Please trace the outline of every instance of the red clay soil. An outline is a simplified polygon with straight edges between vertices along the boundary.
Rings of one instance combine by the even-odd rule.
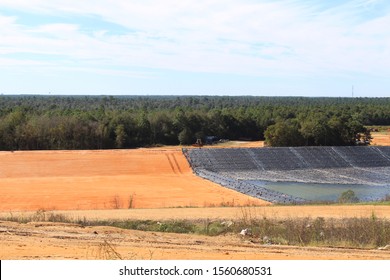
[[[0,211],[35,210],[43,209],[48,210],[137,208],[187,207],[192,206],[202,207],[207,206],[240,205],[265,205],[269,203],[222,187],[209,181],[200,178],[194,175],[180,149],[170,149],[107,150],[91,151],[28,151],[0,152]]]

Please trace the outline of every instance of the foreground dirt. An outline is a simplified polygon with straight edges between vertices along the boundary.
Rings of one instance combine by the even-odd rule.
[[[0,152],[0,211],[33,210],[44,209],[48,210],[138,208],[184,207],[195,206],[199,207],[225,205],[265,205],[269,203],[222,187],[209,181],[200,178],[194,175],[180,149],[166,149],[111,150],[97,151],[30,151]]]
[[[221,260],[238,259],[242,260],[249,259],[297,259],[301,260],[310,259],[355,259],[390,259],[390,251],[375,249],[370,250],[358,249],[324,248],[269,245],[263,245],[254,238],[243,237],[238,234],[233,234],[215,237],[182,234],[160,233],[125,230],[107,227],[81,227],[77,225],[54,223],[39,223],[19,224],[11,222],[0,222],[0,259],[91,259],[115,259],[119,258],[132,260],[187,259]]]
[[[147,232],[120,229],[108,227],[82,227],[76,224],[70,224],[43,222],[32,222],[25,224],[0,221],[0,259],[114,259],[120,257],[124,259],[197,259],[211,260],[240,259],[297,259],[301,260],[308,259],[390,259],[390,251],[375,249],[368,250],[360,249],[324,248],[270,245],[263,245],[257,238],[243,237],[237,233],[223,236],[211,237],[195,235]],[[60,211],[46,212],[45,215],[56,214],[61,214],[70,219],[104,220],[119,219],[134,219],[159,221],[177,219],[198,220],[202,219],[232,221],[265,217],[273,218],[318,217],[332,218],[367,217],[390,218],[390,207],[362,205],[358,206],[276,206],[254,207],[224,208],[183,208],[161,209],[137,209],[81,211]],[[16,213],[1,213],[0,218],[19,217],[30,217],[38,213],[28,212]]]

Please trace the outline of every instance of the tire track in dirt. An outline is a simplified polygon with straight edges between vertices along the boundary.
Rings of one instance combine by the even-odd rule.
[[[169,156],[171,154],[165,154],[165,155],[168,160],[170,166],[172,170],[176,175],[177,173],[171,160]]]
[[[178,170],[180,174],[184,174],[183,173],[181,169],[180,166],[177,161],[175,154],[169,154],[171,155]]]

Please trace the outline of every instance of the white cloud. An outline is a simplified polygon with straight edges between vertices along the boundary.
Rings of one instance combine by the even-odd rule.
[[[94,66],[105,67],[114,67],[121,66],[201,72],[233,73],[257,76],[336,75],[334,76],[357,72],[368,74],[380,73],[384,75],[390,75],[390,28],[390,15],[385,9],[379,17],[365,17],[366,10],[382,1],[344,1],[342,4],[325,9],[314,1],[275,1],[203,0],[161,1],[145,0],[141,1],[105,0],[85,1],[35,0],[25,1],[21,0],[5,1],[0,0],[0,6],[15,10],[14,16],[9,17],[0,16],[0,54],[23,53],[61,55],[65,57],[60,60],[50,62],[62,66],[67,63],[79,64],[85,69],[90,69]],[[130,32],[120,35],[112,35],[106,30],[98,28],[87,34],[82,29],[82,21],[72,24],[60,22],[64,15],[75,15],[80,16],[92,15],[127,28]],[[34,27],[26,26],[19,23],[18,10],[30,13],[58,16],[58,21]],[[32,60],[25,60],[29,65]]]

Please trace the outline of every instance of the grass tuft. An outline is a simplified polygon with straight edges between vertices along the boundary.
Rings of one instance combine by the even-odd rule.
[[[243,229],[248,229],[248,235],[241,238],[251,238],[251,241],[261,244],[273,244],[307,246],[336,247],[363,248],[379,248],[390,244],[390,220],[378,218],[374,212],[367,218],[347,218],[339,219],[318,217],[314,218],[268,218],[256,213],[256,209],[241,207],[241,217],[233,221],[213,220],[206,219],[194,220],[169,220],[165,221],[143,220],[88,220],[84,217],[72,219],[60,214],[40,210],[29,216],[11,216],[1,219],[20,223],[35,222],[46,222],[77,223],[84,226],[110,226],[125,229],[170,233],[195,234],[214,236],[226,234],[234,234],[238,236]],[[100,252],[111,258],[115,257],[108,252],[112,243],[107,242],[101,245]]]

